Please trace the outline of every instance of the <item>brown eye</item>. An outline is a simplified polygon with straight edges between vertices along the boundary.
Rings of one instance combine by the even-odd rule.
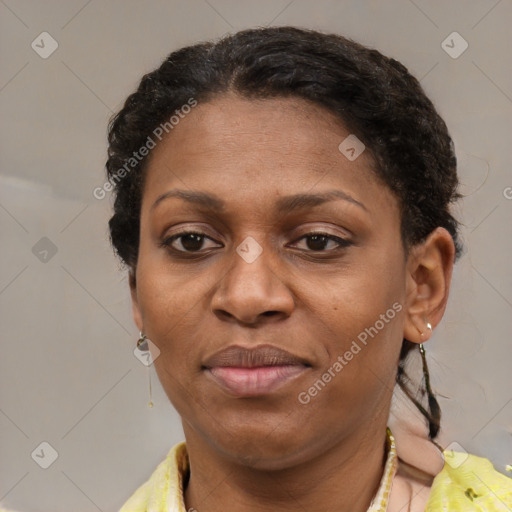
[[[335,250],[339,248],[347,247],[353,243],[349,241],[326,233],[315,232],[313,233],[309,233],[300,238],[299,240],[305,239],[307,240],[306,245],[308,250],[316,252],[328,252],[331,250]],[[336,246],[332,247],[326,251],[326,247],[330,242]]]
[[[205,240],[212,240],[203,233],[193,232],[182,232],[167,238],[163,241],[161,245],[172,249],[179,252],[199,252],[203,247]]]

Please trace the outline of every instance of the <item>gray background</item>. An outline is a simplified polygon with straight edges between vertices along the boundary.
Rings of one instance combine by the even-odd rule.
[[[433,379],[444,413],[443,446],[455,441],[470,452],[490,458],[501,473],[512,460],[511,322],[512,176],[510,172],[512,89],[510,66],[512,1],[375,1],[281,0],[263,1],[209,0],[136,2],[123,0],[0,1],[0,46],[1,50],[0,97],[1,128],[0,223],[2,237],[0,288],[1,344],[0,375],[0,502],[19,511],[114,511],[142,483],[175,443],[183,439],[179,418],[168,402],[153,373],[154,409],[148,408],[148,370],[132,353],[138,334],[132,322],[127,281],[107,242],[110,199],[96,200],[91,191],[104,183],[107,121],[142,77],[175,48],[248,27],[289,24],[342,33],[400,60],[418,77],[447,123],[455,143],[466,197],[455,212],[464,223],[462,235],[467,251],[457,265],[447,314],[427,346]],[[49,469],[42,469],[30,455],[45,440],[59,453]],[[58,42],[58,49],[44,60],[30,45],[45,30]],[[441,43],[456,30],[470,46],[456,59],[444,50]],[[444,44],[459,52],[462,42],[452,38]]]

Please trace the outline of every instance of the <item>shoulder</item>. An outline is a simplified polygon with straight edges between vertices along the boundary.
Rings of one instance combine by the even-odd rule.
[[[466,512],[479,511],[506,511],[512,509],[512,479],[498,472],[488,459],[465,453],[445,450],[443,454],[445,461],[443,469],[433,480],[427,505],[426,512],[453,511],[462,511]]]
[[[140,485],[118,512],[147,512],[155,510],[167,510],[168,500],[173,497],[179,498],[182,494],[183,473],[188,469],[188,460],[185,442],[180,442],[172,447],[165,458],[157,467],[146,482]]]

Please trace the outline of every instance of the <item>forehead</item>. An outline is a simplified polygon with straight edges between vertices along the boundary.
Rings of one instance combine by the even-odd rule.
[[[262,207],[266,208],[268,201],[277,196],[325,190],[338,187],[354,197],[374,195],[371,202],[376,205],[384,200],[389,205],[391,194],[372,170],[373,160],[367,150],[351,162],[339,149],[339,145],[351,134],[338,117],[324,107],[299,98],[247,99],[231,94],[225,94],[205,103],[200,103],[176,125],[151,153],[147,168],[144,202],[152,200],[170,188],[211,190],[229,200],[254,203],[254,197],[260,198]]]
[[[296,154],[302,158],[306,157],[328,161],[339,157],[338,144],[350,134],[339,118],[325,107],[300,98],[290,97],[263,99],[249,99],[230,93],[214,97],[211,101],[200,103],[188,114],[181,119],[179,123],[168,135],[161,146],[166,146],[169,151],[177,149],[186,149],[187,157],[196,153],[203,155],[208,151],[216,154],[223,151],[259,149],[263,147],[274,152],[274,156]],[[183,152],[179,152],[175,156],[178,160]],[[363,160],[369,160],[369,155],[364,155]],[[250,154],[255,155],[256,150]]]

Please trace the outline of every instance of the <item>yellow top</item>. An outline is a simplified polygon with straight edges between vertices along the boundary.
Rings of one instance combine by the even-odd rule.
[[[434,478],[425,512],[512,512],[512,480],[496,471],[488,459],[469,454],[444,450],[445,463],[442,471]],[[189,464],[185,441],[175,445],[146,482],[138,488],[128,501],[122,507],[119,512],[186,512],[183,496],[183,482],[189,471]],[[388,428],[388,453],[383,476],[378,490],[367,512],[385,512],[391,483],[397,467],[397,458],[394,439]]]
[[[512,479],[507,477],[496,471],[488,459],[465,453],[444,450],[443,455],[445,460],[443,468],[435,477],[432,483],[425,512],[512,512]],[[189,473],[189,461],[185,442],[181,442],[172,447],[167,456],[158,466],[147,481],[141,485],[118,512],[194,512],[194,509],[186,510],[183,497],[183,484]],[[367,512],[386,512],[393,479],[397,471],[398,459],[394,438],[388,427],[387,432],[387,458],[378,490]],[[0,512],[10,512],[5,509],[0,506]]]

